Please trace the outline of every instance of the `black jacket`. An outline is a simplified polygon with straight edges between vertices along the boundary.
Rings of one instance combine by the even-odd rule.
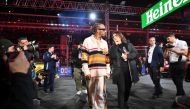
[[[79,53],[82,51],[80,49],[74,48],[72,52],[72,66],[78,68],[82,68],[82,62],[80,58],[79,60]]]
[[[135,48],[132,44],[133,43],[128,42],[127,43],[123,43],[120,45],[116,45],[114,44],[111,48],[109,53],[111,64],[113,78],[113,82],[115,83],[114,81],[117,81],[117,78],[113,77],[115,76],[113,75],[118,76],[113,73],[116,73],[114,69],[118,69],[121,68],[122,59],[121,56],[122,48],[125,47],[129,53],[128,56],[128,65],[131,76],[131,78],[132,82],[136,82],[139,81],[138,73],[137,68],[136,61],[137,57],[137,53],[138,54],[136,49]]]
[[[32,80],[30,76],[26,74],[18,73],[14,74],[11,74],[9,78],[5,77],[6,78],[7,78],[6,80],[1,78],[0,83],[1,81],[0,86],[1,90],[0,97],[1,98],[0,103],[0,109],[33,109],[33,104],[32,97],[33,91],[32,84]]]
[[[56,63],[58,60],[51,58],[52,54],[51,53],[47,51],[48,52],[45,52],[43,56],[44,66],[44,70],[46,71],[47,70],[54,71],[56,68]]]

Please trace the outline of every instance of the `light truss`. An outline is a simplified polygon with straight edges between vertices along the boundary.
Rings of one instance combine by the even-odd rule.
[[[7,4],[3,1],[0,1],[0,5],[3,6],[7,6],[23,8],[43,9],[51,9],[55,10],[70,11],[93,11],[104,12],[106,10],[106,6],[107,4],[101,3],[95,3],[77,2],[72,1],[56,0],[15,0],[15,1],[10,3],[6,5]],[[108,4],[109,10],[109,13],[112,14],[117,14],[138,15],[147,10],[146,8],[140,7],[136,7],[124,6],[118,5]]]

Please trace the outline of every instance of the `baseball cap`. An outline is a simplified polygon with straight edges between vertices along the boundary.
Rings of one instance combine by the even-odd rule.
[[[6,50],[7,51],[9,47],[10,47],[14,45],[10,40],[6,39],[1,39],[0,42],[0,50]]]

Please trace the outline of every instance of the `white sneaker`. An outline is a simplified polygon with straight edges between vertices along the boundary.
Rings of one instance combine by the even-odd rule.
[[[82,90],[82,94],[83,93],[87,94],[87,90]]]
[[[77,91],[77,93],[75,94],[80,95],[81,93],[81,91]]]

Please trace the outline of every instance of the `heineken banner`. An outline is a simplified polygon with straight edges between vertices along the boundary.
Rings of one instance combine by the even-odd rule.
[[[190,1],[190,0],[162,0],[156,4],[147,11],[141,15],[142,28],[144,28],[153,23],[164,17],[172,12],[173,12],[183,6],[189,3]]]

